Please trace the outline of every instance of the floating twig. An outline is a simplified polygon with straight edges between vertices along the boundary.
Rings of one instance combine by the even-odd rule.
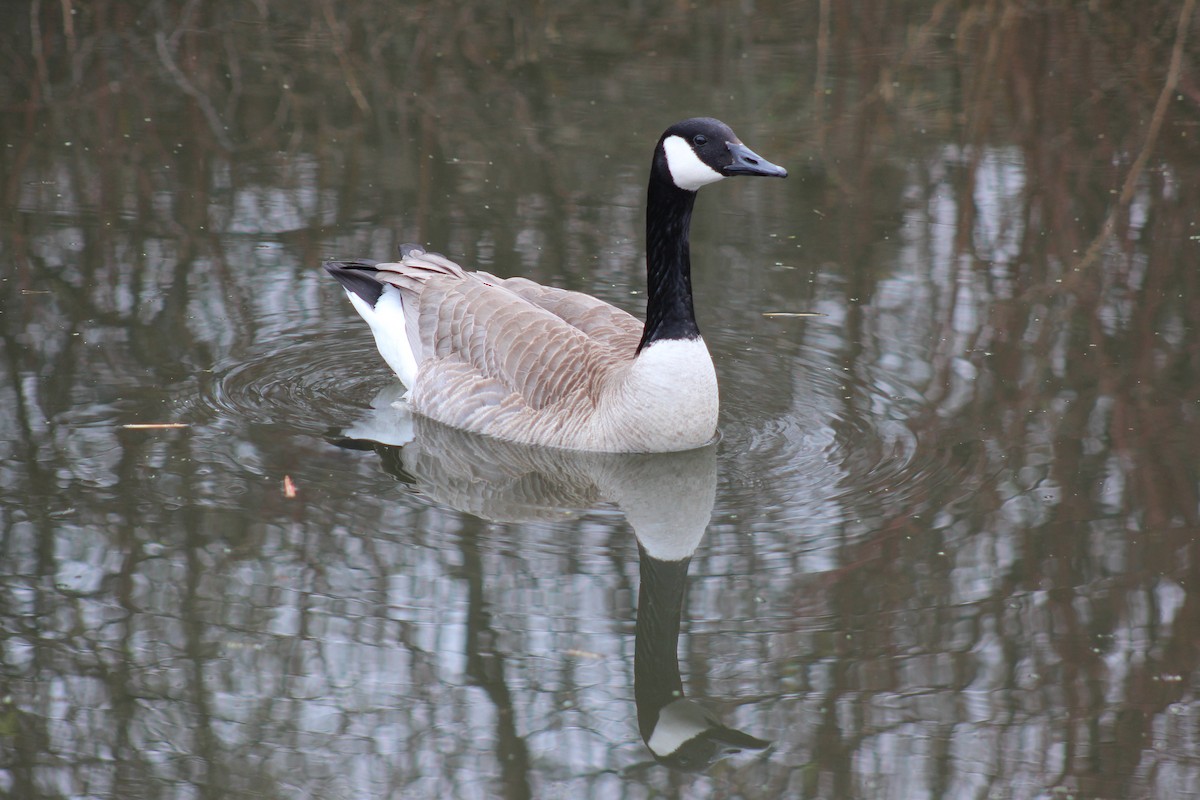
[[[137,430],[175,429],[181,429],[190,427],[190,423],[131,423],[122,425],[122,429]]]

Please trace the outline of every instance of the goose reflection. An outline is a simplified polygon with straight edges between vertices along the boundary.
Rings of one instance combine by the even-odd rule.
[[[678,453],[652,454],[589,453],[530,447],[474,435],[407,413],[400,399],[403,387],[387,387],[373,402],[373,412],[344,432],[338,444],[377,451],[387,471],[436,502],[497,523],[571,517],[604,501],[612,502],[624,512],[638,540],[640,583],[635,631],[634,690],[639,732],[656,761],[681,770],[701,771],[723,756],[743,750],[764,750],[771,742],[724,725],[715,714],[684,695],[678,660],[678,642],[689,564],[711,518],[717,483],[715,445]]]

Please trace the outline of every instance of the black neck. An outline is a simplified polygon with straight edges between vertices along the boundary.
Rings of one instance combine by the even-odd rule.
[[[690,269],[689,230],[696,193],[677,188],[665,172],[665,164],[659,165],[657,158],[649,182],[646,218],[647,270],[647,302],[645,328],[637,352],[655,341],[671,339],[694,339],[701,336],[694,317]]]

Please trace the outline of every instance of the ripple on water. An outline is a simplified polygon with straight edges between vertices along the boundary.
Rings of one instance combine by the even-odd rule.
[[[315,332],[286,332],[236,357],[227,357],[214,367],[211,381],[185,402],[198,416],[223,418],[252,423],[282,423],[303,433],[320,434],[351,421],[370,405],[371,398],[385,385],[394,379],[378,357],[369,336],[363,338],[360,324],[345,329]]]
[[[853,372],[840,367],[840,354],[808,344],[793,355],[787,369],[792,384],[769,389],[778,395],[769,406],[741,386],[724,393],[720,473],[721,487],[718,512],[758,519],[762,525],[791,535],[825,536],[834,527],[844,537],[847,521],[861,521],[865,536],[878,521],[911,514],[934,498],[952,499],[966,492],[962,479],[978,456],[973,448],[939,440],[919,427],[930,412],[917,388],[898,383],[895,375],[873,366],[856,365]],[[189,401],[198,415],[245,422],[283,424],[300,432],[318,435],[351,424],[369,408],[373,397],[394,379],[379,359],[371,341],[355,318],[329,330],[286,332],[216,366],[211,382]]]
[[[734,391],[723,415],[722,506],[756,515],[762,528],[788,537],[789,547],[829,548],[833,532],[839,545],[845,545],[847,533],[868,537],[889,522],[931,510],[934,504],[944,504],[964,496],[970,489],[962,484],[980,454],[974,446],[938,440],[925,421],[934,418],[917,388],[898,383],[895,375],[870,365],[856,364],[851,372],[840,367],[840,354],[805,344],[788,365],[792,385],[771,390],[791,394],[786,398],[774,398],[776,412],[762,411],[757,395]]]

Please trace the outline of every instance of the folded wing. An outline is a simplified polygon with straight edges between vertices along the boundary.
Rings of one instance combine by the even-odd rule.
[[[469,272],[442,256],[407,247],[400,262],[374,264],[373,279],[401,290],[405,333],[419,368],[409,397],[417,411],[447,424],[504,435],[516,433],[516,428],[556,419],[555,424],[569,424],[571,412],[586,414],[607,377],[633,360],[643,325],[626,312],[584,294],[542,286],[522,278],[502,280],[483,272]]]

